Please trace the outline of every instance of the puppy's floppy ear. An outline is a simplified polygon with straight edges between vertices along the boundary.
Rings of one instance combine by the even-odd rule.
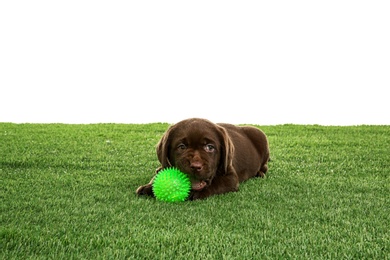
[[[234,146],[227,132],[224,127],[218,126],[217,126],[220,134],[221,148],[221,153],[220,164],[219,168],[221,172],[226,173],[232,169],[233,156],[234,152]]]
[[[170,142],[171,144],[172,136],[175,128],[175,124],[166,131],[158,143],[156,147],[157,157],[161,164],[161,168],[172,167],[169,157],[171,146]]]

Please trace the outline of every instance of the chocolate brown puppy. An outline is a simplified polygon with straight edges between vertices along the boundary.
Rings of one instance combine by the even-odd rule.
[[[217,194],[221,194],[229,192],[238,191],[239,183],[253,177],[263,177],[268,169],[267,164],[269,160],[269,147],[266,135],[260,129],[250,126],[237,126],[229,124],[215,124],[205,119],[195,118],[191,118],[179,122],[171,126],[165,133],[157,145],[157,156],[162,166],[155,171],[157,172],[167,167],[176,167],[189,176],[192,188],[189,199],[202,199]],[[153,178],[148,184],[139,187],[136,192],[139,195],[147,195],[154,196],[152,189]]]

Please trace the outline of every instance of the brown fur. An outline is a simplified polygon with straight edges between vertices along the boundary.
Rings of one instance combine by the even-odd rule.
[[[190,199],[202,199],[217,194],[238,191],[239,183],[253,177],[264,177],[268,169],[267,164],[269,160],[269,148],[266,135],[260,130],[254,127],[248,126],[244,126],[240,127],[229,124],[215,124],[205,119],[191,118],[177,123],[169,128],[158,143],[156,149],[158,158],[162,166],[155,171],[157,172],[164,168],[174,166],[178,168],[189,176],[193,187],[190,194]],[[139,187],[136,192],[139,195],[147,195],[154,196],[152,189],[153,178],[148,184]]]

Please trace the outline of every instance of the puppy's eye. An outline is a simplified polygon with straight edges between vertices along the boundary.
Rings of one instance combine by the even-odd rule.
[[[215,149],[214,145],[210,144],[208,144],[204,146],[205,151],[208,152],[214,152],[215,150]]]
[[[186,145],[181,143],[182,144],[179,144],[177,148],[180,150],[185,150],[187,148]]]

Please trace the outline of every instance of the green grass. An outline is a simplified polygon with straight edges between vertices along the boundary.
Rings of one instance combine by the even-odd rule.
[[[239,192],[215,196],[203,201],[172,203],[159,202],[151,198],[138,198],[134,192],[137,187],[149,181],[158,165],[154,147],[168,126],[167,124],[106,124],[84,125],[42,124],[20,124],[0,123],[0,259],[208,259],[390,259],[390,158],[390,126],[362,126],[340,127],[287,125],[260,126],[269,137],[272,161],[266,178],[249,180],[241,185]]]

